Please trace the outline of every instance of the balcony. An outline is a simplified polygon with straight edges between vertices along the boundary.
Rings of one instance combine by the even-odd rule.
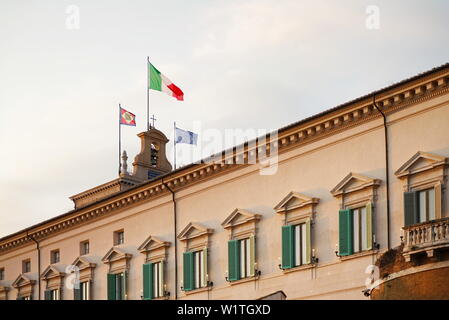
[[[434,257],[436,251],[440,250],[443,248],[449,248],[449,218],[442,218],[444,219],[435,220],[414,225],[405,227],[403,228],[404,232],[404,246],[403,253],[406,263],[410,261],[412,255],[425,252],[429,258]]]

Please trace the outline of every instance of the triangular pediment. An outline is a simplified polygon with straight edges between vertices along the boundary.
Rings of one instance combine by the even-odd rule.
[[[170,242],[167,242],[162,240],[158,238],[153,236],[149,236],[139,247],[138,249],[140,252],[144,252],[153,250],[157,249],[161,247],[168,247],[170,246]]]
[[[236,209],[223,221],[222,225],[224,228],[228,228],[237,225],[260,219],[261,215],[253,213],[243,209]]]
[[[178,239],[183,240],[194,238],[205,234],[209,234],[213,233],[213,229],[207,228],[198,223],[190,222],[181,232],[178,236]]]
[[[401,177],[413,174],[434,168],[441,165],[447,164],[447,158],[445,157],[430,153],[419,151],[414,155],[398,169],[395,173],[396,176]]]
[[[12,285],[14,288],[18,288],[23,286],[31,284],[32,286],[35,282],[35,280],[24,274],[20,274],[15,280],[12,284]]]
[[[318,198],[314,198],[295,192],[292,191],[280,202],[273,208],[277,212],[283,212],[297,208],[303,207],[307,205],[313,204],[317,204],[320,200]]]
[[[71,264],[77,267],[81,270],[87,268],[95,268],[96,266],[96,264],[91,261],[86,257],[85,256],[81,256],[77,258],[76,258],[74,262]]]
[[[110,262],[119,260],[124,259],[130,259],[132,256],[132,254],[125,251],[124,249],[116,247],[112,247],[101,260],[105,263],[110,263]]]
[[[55,265],[50,265],[42,272],[41,277],[41,279],[47,279],[57,277],[63,277],[65,274],[65,272]]]
[[[347,193],[363,189],[367,187],[373,186],[377,186],[381,183],[379,179],[375,179],[359,174],[353,173],[351,172],[336,185],[330,192],[335,196],[345,193]]]

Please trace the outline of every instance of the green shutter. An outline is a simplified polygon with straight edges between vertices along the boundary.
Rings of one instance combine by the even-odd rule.
[[[149,300],[153,299],[153,264],[151,263],[146,263],[148,264],[143,264],[143,299],[145,300]]]
[[[285,269],[293,268],[295,265],[295,243],[294,228],[296,228],[292,225],[284,225],[286,226],[282,226],[282,268]]]
[[[205,248],[203,250],[203,267],[202,265],[203,271],[203,282],[206,287],[209,284],[207,283],[208,279],[207,275],[208,273],[208,250],[209,249]]]
[[[228,273],[229,271],[228,277],[229,281],[235,281],[240,279],[240,270],[239,241],[237,240],[231,240],[229,241],[228,242]]]
[[[74,300],[81,300],[81,288],[74,288]],[[81,286],[81,283],[80,284]]]
[[[52,300],[52,295],[51,290],[45,290],[44,293],[44,299],[47,300]]]
[[[411,192],[404,192],[404,222],[405,226],[409,226],[418,223],[419,219],[419,212],[418,193],[415,191]]]
[[[340,210],[339,213],[339,254],[342,256],[352,255],[353,251],[353,225],[352,212],[348,209],[344,210]]]
[[[193,252],[184,252],[183,257],[183,263],[184,287],[184,291],[189,291],[194,289],[194,256]]]
[[[116,300],[116,275],[114,274],[107,274],[107,290],[108,300]]]
[[[366,244],[367,250],[371,250],[373,247],[373,207],[371,202],[369,202],[366,206],[366,228],[367,242]]]
[[[255,271],[256,253],[255,255],[256,251],[255,237],[253,234],[249,239],[250,249],[249,247],[250,253],[250,271],[249,276],[253,276],[255,275]]]
[[[306,257],[305,264],[310,264],[311,262],[311,223],[310,219],[306,221]]]

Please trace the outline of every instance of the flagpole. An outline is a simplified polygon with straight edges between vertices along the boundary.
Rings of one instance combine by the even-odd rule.
[[[150,88],[150,79],[149,64],[150,64],[149,60],[149,56],[147,56],[147,92],[147,130],[151,129],[150,128],[149,113],[149,102],[150,98],[149,94]]]
[[[176,122],[174,122],[174,140],[173,138],[174,144],[174,168],[176,171]]]
[[[118,151],[119,164],[118,173],[120,177],[121,169],[121,111],[121,106],[119,102],[119,123],[118,121],[119,127],[119,153]]]

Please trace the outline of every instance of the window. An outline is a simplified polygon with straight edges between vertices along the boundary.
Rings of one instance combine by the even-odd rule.
[[[0,268],[0,280],[5,280],[5,270],[4,268]]]
[[[124,244],[124,232],[123,230],[119,230],[114,232],[114,245],[119,245]]]
[[[79,283],[79,287],[77,290],[75,287],[74,292],[74,299],[77,300],[90,300],[90,281],[84,281]]]
[[[26,273],[31,272],[31,263],[30,259],[28,259],[23,261],[22,262],[22,273]]]
[[[282,227],[282,269],[287,269],[311,263],[310,252],[311,254],[310,235],[310,219],[306,222],[295,225],[286,225]]]
[[[55,250],[51,251],[50,256],[51,254],[51,262],[49,263],[53,264],[61,262],[60,261],[60,252],[58,248],[57,250]]]
[[[423,190],[418,192],[419,198],[419,223],[428,221],[435,220],[435,193],[434,188],[430,188],[432,189]]]
[[[436,195],[435,188],[425,189],[425,190],[406,192],[404,194],[404,214],[405,226],[421,223],[437,219],[436,218],[436,200],[435,202]]]
[[[152,263],[147,263],[143,265],[143,283],[144,281],[143,288],[144,288],[143,293],[143,299],[146,300],[163,297],[164,295],[164,261]]]
[[[127,271],[115,274],[108,274],[108,300],[125,300],[126,296],[127,273],[128,272],[125,272]]]
[[[346,256],[363,251],[371,250],[373,246],[372,217],[372,204],[368,203],[365,207],[361,207],[352,209],[339,210],[339,252],[340,256]]]
[[[183,267],[184,275],[184,281],[183,285],[184,291],[188,291],[201,288],[207,286],[208,277],[207,272],[207,249],[205,248],[201,250],[185,252],[184,255]]]
[[[80,255],[84,255],[89,254],[90,244],[89,246],[89,241],[85,240],[87,241],[82,241],[80,244]]]
[[[50,290],[46,290],[44,294],[45,296],[45,300],[60,300],[60,290],[58,289],[48,289]]]
[[[251,277],[255,275],[255,238],[256,237],[252,236],[244,239],[234,240],[230,240],[228,243],[228,247],[229,281],[235,281],[244,278]]]

